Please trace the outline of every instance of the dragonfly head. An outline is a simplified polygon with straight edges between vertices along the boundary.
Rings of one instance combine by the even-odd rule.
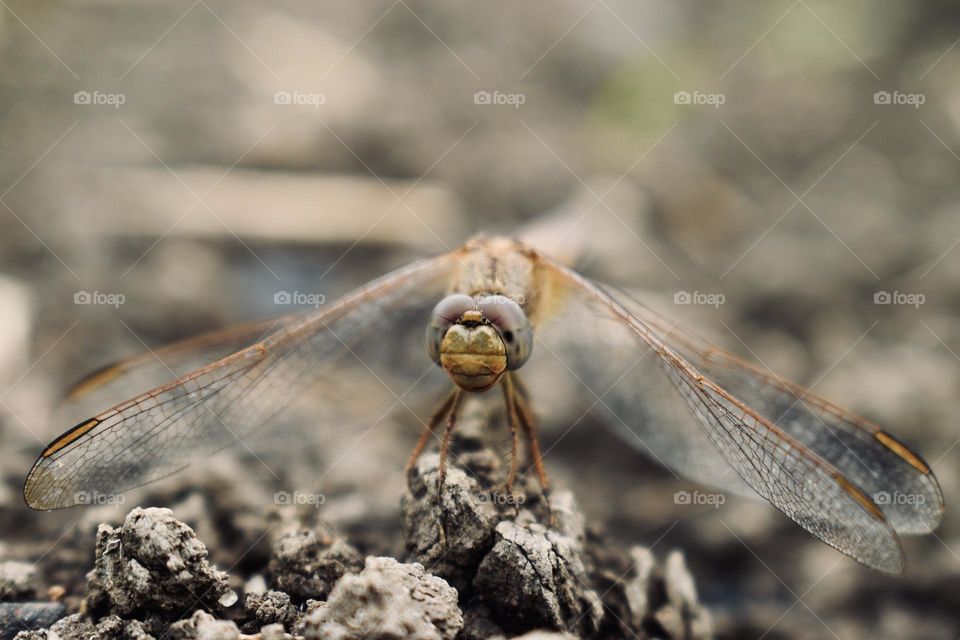
[[[532,343],[532,332],[524,312],[515,301],[500,295],[474,297],[463,294],[453,294],[443,299],[435,308],[427,328],[427,349],[433,360],[447,372],[458,386],[469,391],[484,391],[495,385],[505,371],[519,368],[528,359]]]
[[[440,344],[440,364],[458,386],[470,391],[483,391],[493,386],[507,368],[506,350],[502,340],[495,330],[488,325],[478,324],[472,326],[465,324],[454,324],[445,333]]]

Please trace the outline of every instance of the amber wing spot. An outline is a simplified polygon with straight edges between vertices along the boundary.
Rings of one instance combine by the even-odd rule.
[[[881,510],[870,497],[866,495],[863,491],[853,484],[842,475],[838,474],[834,474],[834,478],[844,491],[851,495],[866,511],[878,521],[885,521],[885,516]]]
[[[62,449],[88,432],[100,422],[97,418],[92,418],[77,425],[59,437],[42,452],[41,457],[48,457],[53,454]]]
[[[915,454],[889,434],[883,431],[877,431],[873,436],[888,449],[907,462],[922,473],[927,474],[932,471],[929,467],[919,456]]]

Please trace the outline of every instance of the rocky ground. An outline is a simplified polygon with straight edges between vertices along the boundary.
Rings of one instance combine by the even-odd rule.
[[[270,550],[258,562],[219,570],[211,561],[206,544],[167,508],[133,508],[118,527],[101,523],[96,532],[95,562],[84,585],[73,579],[73,597],[63,603],[64,586],[49,586],[46,600],[37,597],[42,582],[30,564],[9,562],[0,565],[6,602],[0,603],[5,638],[21,640],[125,639],[226,639],[243,637],[359,640],[363,638],[461,640],[491,638],[712,638],[711,617],[699,598],[682,554],[676,550],[660,558],[645,547],[620,548],[594,527],[589,527],[570,490],[553,490],[548,503],[533,480],[505,493],[501,460],[483,440],[493,417],[480,410],[467,414],[452,445],[452,462],[442,493],[437,494],[438,453],[424,454],[410,473],[409,488],[400,501],[405,552],[398,557],[363,555],[348,539],[319,523],[308,524],[297,517],[264,533]],[[216,524],[227,529],[243,526],[232,520]]]

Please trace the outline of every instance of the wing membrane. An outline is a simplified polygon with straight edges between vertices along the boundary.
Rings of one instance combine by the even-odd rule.
[[[589,415],[595,415],[629,445],[639,450],[678,475],[743,496],[757,498],[756,492],[740,478],[692,416],[682,393],[655,363],[660,356],[655,347],[637,339],[635,331],[627,324],[609,315],[604,306],[579,290],[567,294],[561,306],[545,316],[537,331],[536,355],[521,373],[534,394],[536,410],[550,423],[562,429],[574,428],[570,420],[581,422]],[[563,398],[583,397],[586,405],[564,406]],[[575,393],[582,386],[590,392],[586,395]],[[565,382],[577,388],[563,389]]]
[[[693,365],[739,399],[807,447],[832,463],[845,477],[863,490],[880,508],[898,533],[907,534],[929,533],[939,526],[944,507],[941,489],[929,467],[918,454],[875,425],[813,394],[804,388],[784,380],[669,324],[657,314],[632,298],[620,298],[621,302],[637,317],[670,339],[671,344]]]
[[[620,300],[578,274],[557,264],[546,261],[559,290],[566,289],[567,306],[588,308],[601,319],[601,327],[625,326],[631,331],[635,353],[652,352],[651,362],[642,362],[637,366],[655,367],[663,374],[691,412],[705,437],[745,484],[817,538],[864,564],[888,573],[899,574],[903,569],[903,555],[899,540],[886,515],[858,483],[849,477],[831,461],[751,407],[712,377],[710,369],[701,370],[662,338],[655,329],[629,310]],[[636,417],[628,411],[616,417],[630,430],[638,423]],[[668,448],[655,452],[670,465],[676,465],[678,456]],[[595,359],[604,360],[615,355],[599,343]],[[624,406],[629,406],[631,397],[628,391],[615,391]],[[689,465],[690,460],[681,460],[679,466]],[[638,426],[648,432],[650,427]]]
[[[391,409],[415,381],[435,389],[439,379],[422,348],[422,330],[431,307],[448,286],[459,254],[455,252],[410,264],[350,293],[331,307],[290,322],[262,341],[122,403],[83,422],[53,441],[33,466],[23,491],[28,504],[35,509],[61,508],[84,502],[90,493],[113,494],[162,478],[194,461],[242,440],[266,423],[310,383],[321,380],[316,392],[326,394],[318,419],[329,432],[335,423],[339,432],[368,426]],[[340,379],[361,376],[384,392],[382,402],[371,396],[360,402],[345,403]],[[419,347],[419,358],[411,358],[405,344]],[[356,413],[354,420],[343,420],[341,413]]]
[[[173,377],[184,375],[205,365],[217,361],[257,342],[277,331],[298,321],[304,315],[299,313],[268,320],[246,323],[202,334],[127,358],[110,363],[88,374],[71,386],[64,395],[64,403],[75,403],[93,398],[130,396],[137,390],[158,386]]]

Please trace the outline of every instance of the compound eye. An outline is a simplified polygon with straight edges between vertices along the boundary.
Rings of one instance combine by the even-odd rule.
[[[443,338],[450,326],[458,322],[464,313],[476,308],[474,298],[464,294],[452,294],[442,299],[433,310],[426,331],[426,344],[428,353],[433,361],[438,364],[440,363],[440,345]]]
[[[521,367],[528,359],[531,353],[533,344],[533,334],[527,317],[524,311],[514,300],[502,295],[491,295],[479,299],[476,303],[477,309],[483,313],[483,317],[492,324],[502,338],[507,351],[507,367],[511,370],[515,370]]]

